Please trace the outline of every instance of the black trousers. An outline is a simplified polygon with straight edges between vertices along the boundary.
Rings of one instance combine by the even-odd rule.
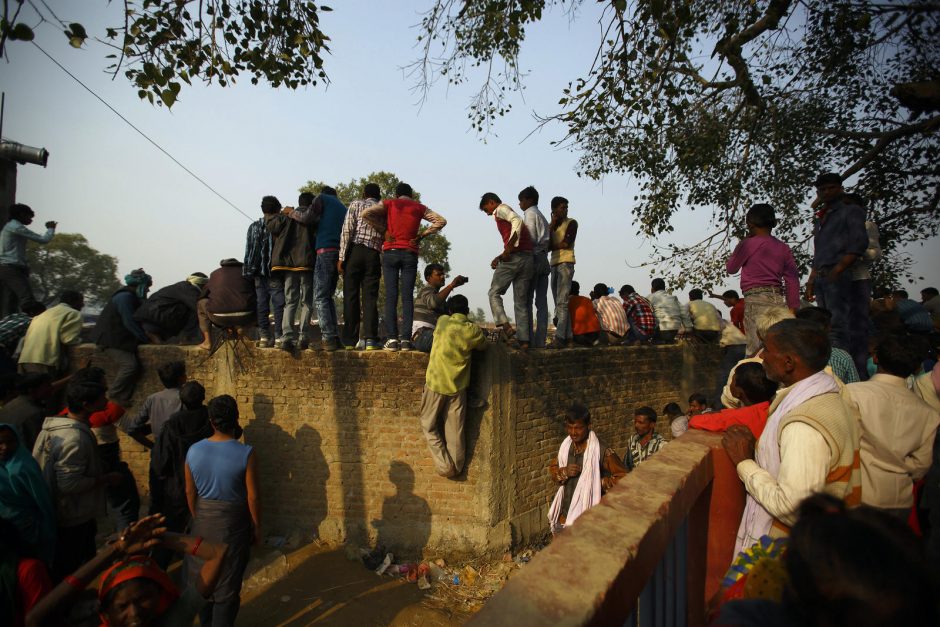
[[[55,555],[53,567],[53,579],[57,582],[73,572],[96,555],[96,545],[95,541],[97,530],[96,521],[93,519],[78,525],[66,527],[59,526],[57,530]]]
[[[342,340],[345,345],[355,345],[360,338],[379,340],[377,304],[382,265],[379,251],[359,244],[351,244],[344,263],[343,287],[344,309],[344,323]],[[362,324],[362,333],[360,333],[360,320]]]

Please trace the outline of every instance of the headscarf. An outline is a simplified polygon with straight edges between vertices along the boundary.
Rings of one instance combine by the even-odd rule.
[[[157,607],[157,616],[164,614],[179,596],[179,590],[166,573],[156,565],[152,558],[144,555],[135,555],[120,561],[105,572],[102,576],[98,594],[99,604],[103,605],[109,593],[120,585],[131,580],[143,578],[151,581],[157,585],[160,590],[160,597]],[[102,610],[100,616],[103,626],[109,625],[105,614]]]
[[[136,295],[141,299],[145,298],[148,290],[152,283],[152,277],[145,272],[142,268],[139,268],[124,277],[125,284],[130,287],[135,287]]]
[[[22,439],[17,428],[10,424],[0,423],[0,430],[5,429],[10,430],[16,438],[17,444],[13,454],[7,461],[0,461],[0,517],[8,520],[18,528],[23,540],[29,544],[47,564],[51,564],[55,541],[55,509],[39,465],[22,443]]]
[[[196,287],[200,288],[205,285],[208,281],[208,277],[202,274],[195,274],[195,273],[187,277],[186,281]]]

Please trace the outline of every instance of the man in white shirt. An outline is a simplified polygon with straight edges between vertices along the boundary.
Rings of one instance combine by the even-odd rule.
[[[677,297],[666,291],[665,281],[660,278],[652,279],[652,294],[646,297],[653,309],[657,324],[657,328],[654,335],[654,343],[667,344],[675,343],[677,336],[692,332],[693,327],[687,308],[683,308],[678,301]]]
[[[846,385],[852,412],[860,427],[861,443],[862,502],[906,519],[913,504],[913,481],[926,475],[932,461],[932,449],[940,418],[940,414],[908,388],[906,379],[919,368],[920,358],[910,341],[896,336],[885,336],[877,345],[874,360],[878,367],[877,373],[868,381]]]
[[[533,321],[533,298],[536,312],[534,334],[531,341],[532,348],[544,348],[546,344],[547,330],[549,315],[547,297],[551,269],[548,256],[549,236],[549,223],[537,207],[539,196],[538,192],[532,185],[522,190],[518,196],[519,206],[523,213],[523,222],[532,239],[533,249],[533,272],[529,286],[529,295],[527,302],[529,317]]]
[[[782,385],[769,409],[769,418],[760,439],[756,444],[751,431],[742,425],[731,426],[723,439],[723,444],[747,490],[747,500],[738,533],[734,555],[749,548],[765,535],[780,537],[788,534],[801,501],[815,492],[825,492],[845,501],[848,506],[858,506],[861,496],[861,474],[858,466],[859,444],[858,428],[841,396],[837,381],[823,370],[828,362],[830,343],[821,326],[808,321],[789,319],[773,325],[764,337],[763,365],[768,378]]]
[[[60,303],[33,318],[25,336],[22,350],[19,357],[19,372],[37,372],[55,375],[66,371],[65,355],[62,348],[80,343],[83,320],[80,312],[84,305],[83,294],[68,289],[60,294]]]

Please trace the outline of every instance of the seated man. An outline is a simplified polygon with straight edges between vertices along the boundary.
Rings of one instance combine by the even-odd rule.
[[[580,287],[578,281],[571,281],[568,303],[570,323],[574,342],[582,346],[594,346],[599,344],[601,326],[591,300],[580,295]]]
[[[431,353],[426,373],[426,382],[421,404],[420,419],[438,474],[446,478],[455,478],[463,469],[465,458],[464,423],[466,415],[467,391],[470,380],[470,362],[472,351],[484,349],[486,342],[485,336],[478,326],[467,319],[469,305],[465,296],[455,295],[447,301],[449,315],[443,315],[437,321]]]
[[[635,409],[634,424],[635,433],[630,439],[627,450],[624,456],[624,466],[631,471],[663,447],[666,442],[655,430],[657,415],[653,409],[647,406]]]
[[[748,427],[756,439],[760,437],[766,423],[770,404],[776,393],[779,384],[767,379],[762,363],[748,362],[739,365],[732,376],[731,389],[735,397],[742,403],[742,407],[694,415],[689,420],[689,427],[711,431],[725,431],[732,425],[738,424]]]
[[[909,514],[914,501],[913,482],[926,474],[932,462],[932,450],[940,419],[940,414],[909,390],[906,379],[920,369],[920,355],[908,337],[888,336],[879,340],[874,357],[878,371],[869,381],[849,384],[845,389],[851,401],[849,406],[860,427],[862,483],[862,502],[905,520]]]
[[[893,291],[888,307],[896,310],[900,316],[902,323],[908,332],[918,334],[926,334],[930,333],[934,330],[933,321],[929,312],[923,304],[910,299],[907,291],[902,289]]]
[[[552,460],[548,469],[551,479],[559,486],[549,510],[549,522],[552,533],[556,534],[572,524],[585,511],[599,502],[603,493],[610,489],[628,472],[612,449],[601,443],[590,427],[590,413],[585,406],[575,402],[565,413],[566,437],[561,444],[557,457]]]
[[[590,296],[607,343],[613,345],[618,345],[623,343],[630,327],[623,304],[619,299],[611,295],[608,286],[603,283],[597,283]]]
[[[623,307],[627,316],[629,327],[627,338],[625,343],[629,344],[640,343],[646,343],[650,341],[656,329],[656,319],[651,304],[636,292],[632,285],[627,284],[621,287],[619,294],[623,302]]]
[[[665,281],[661,278],[656,278],[651,281],[651,293],[646,299],[652,307],[657,324],[657,328],[654,334],[654,343],[663,344],[670,344],[675,343],[678,337],[692,332],[692,324],[687,308],[681,306],[676,296],[666,291]]]
[[[692,336],[705,343],[717,343],[721,332],[720,316],[718,310],[710,303],[703,300],[703,292],[699,289],[692,289],[689,293],[689,302],[687,306],[688,315],[692,322]]]
[[[80,344],[83,322],[81,310],[84,306],[83,296],[79,292],[68,290],[59,295],[60,303],[35,317],[31,323],[24,339],[18,366],[19,372],[36,372],[56,375],[66,371],[67,359],[63,347]]]
[[[688,430],[689,422],[689,417],[684,413],[679,405],[674,402],[669,402],[663,409],[663,414],[669,422],[671,434],[673,438],[679,437]]]
[[[426,283],[419,291],[414,302],[414,319],[412,329],[412,344],[413,348],[422,352],[431,353],[434,331],[439,316],[447,314],[445,302],[454,289],[465,284],[469,280],[465,277],[458,275],[451,283],[445,286],[445,273],[444,268],[441,264],[431,263],[423,270]]]
[[[256,324],[256,294],[253,282],[242,274],[243,263],[231,258],[222,260],[219,268],[212,272],[204,288],[203,293],[197,304],[199,323],[203,336],[203,341],[198,348],[211,349],[210,333],[211,324],[226,329],[235,329]]]
[[[195,272],[186,279],[162,288],[151,295],[134,314],[134,319],[138,321],[146,332],[153,334],[165,341],[178,336],[181,344],[195,336],[198,327],[197,302],[208,279],[203,272]]]

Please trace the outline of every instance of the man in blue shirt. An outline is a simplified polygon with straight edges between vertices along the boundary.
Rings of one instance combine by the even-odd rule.
[[[865,210],[845,194],[840,174],[826,173],[817,177],[815,184],[819,208],[814,225],[814,255],[805,295],[808,302],[818,298],[818,304],[832,312],[832,325],[830,337],[833,346],[847,351],[852,357],[860,376],[864,378],[867,371],[869,315],[871,285],[869,280],[853,280],[849,270],[868,248],[869,240],[865,224]]]
[[[26,227],[33,222],[34,212],[29,206],[17,203],[11,206],[9,210],[10,219],[4,226],[0,235],[0,283],[15,294],[22,308],[36,302],[29,283],[29,271],[26,258],[26,240],[32,240],[44,245],[53,239],[57,222],[49,221],[45,224],[47,231],[43,234],[36,233]]]

